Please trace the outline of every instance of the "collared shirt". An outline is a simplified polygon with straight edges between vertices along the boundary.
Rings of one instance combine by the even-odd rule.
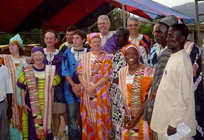
[[[6,99],[6,94],[10,94],[13,93],[13,90],[11,77],[9,73],[9,71],[7,67],[3,65],[1,65],[0,68],[0,82],[1,80],[0,89],[0,102]]]
[[[191,128],[191,136],[195,135],[196,124],[195,113],[194,93],[193,88],[193,77],[192,64],[190,58],[184,49],[180,51],[171,55],[164,71],[162,79],[158,88],[154,105],[154,106],[151,123],[151,127],[153,130],[161,135],[165,135],[167,133],[167,129],[169,125],[175,128],[177,128],[178,124],[183,123],[184,123],[189,127]]]
[[[166,48],[167,50],[167,47],[163,48],[160,44],[156,43],[155,43],[151,49],[150,52],[148,60],[148,64],[153,67],[155,67],[157,65],[158,59],[158,58],[162,53]]]

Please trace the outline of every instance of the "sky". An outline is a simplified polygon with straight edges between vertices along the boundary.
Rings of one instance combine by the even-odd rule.
[[[196,0],[152,0],[158,2],[169,7],[170,7],[181,5],[189,2],[193,2]]]

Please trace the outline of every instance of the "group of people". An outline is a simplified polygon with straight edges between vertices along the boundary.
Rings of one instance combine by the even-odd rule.
[[[68,139],[71,140],[176,140],[200,140],[204,138],[204,99],[202,81],[202,72],[201,53],[199,47],[193,42],[187,40],[188,32],[187,26],[183,23],[179,23],[175,16],[168,16],[163,18],[157,23],[154,26],[153,32],[155,44],[152,45],[149,37],[139,33],[139,21],[134,17],[127,18],[127,28],[120,28],[115,31],[109,31],[111,24],[107,15],[100,15],[97,20],[99,32],[91,33],[87,35],[82,31],[73,26],[67,28],[65,36],[66,40],[61,46],[57,47],[58,39],[56,32],[50,30],[45,32],[44,37],[44,47],[37,46],[32,48],[30,58],[23,55],[24,44],[19,34],[10,39],[9,44],[10,55],[6,54],[0,55],[1,60],[0,71],[0,140],[56,140],[60,139],[60,135],[59,130],[62,126],[68,130]]]

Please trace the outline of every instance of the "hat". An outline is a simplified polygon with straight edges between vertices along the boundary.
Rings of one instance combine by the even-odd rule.
[[[17,34],[9,40],[9,44],[14,42],[18,42],[19,45],[22,49],[23,45],[23,40],[21,38],[19,34]]]
[[[169,16],[167,16],[163,18],[158,22],[163,23],[169,26],[171,26],[178,23],[178,21],[176,17],[177,16],[171,15]]]
[[[31,52],[32,54],[39,51],[43,53],[44,55],[44,52],[43,47],[37,46],[36,46],[32,48]]]
[[[90,33],[89,35],[88,33],[87,40],[90,46],[91,39],[92,40],[94,38],[101,38],[101,37],[100,33]]]

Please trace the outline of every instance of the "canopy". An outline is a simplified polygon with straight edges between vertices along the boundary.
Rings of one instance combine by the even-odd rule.
[[[7,32],[16,32],[27,31],[34,28],[38,28],[51,29],[55,30],[64,31],[67,26],[74,24],[81,28],[86,28],[95,22],[98,16],[102,14],[107,14],[112,10],[117,7],[121,8],[124,4],[126,10],[132,13],[148,19],[152,19],[156,18],[160,16],[174,15],[179,18],[186,19],[192,21],[193,18],[184,15],[165,6],[153,1],[149,0],[61,0],[63,1],[55,0],[2,0],[0,7],[0,20],[1,18],[0,27],[0,31]]]

